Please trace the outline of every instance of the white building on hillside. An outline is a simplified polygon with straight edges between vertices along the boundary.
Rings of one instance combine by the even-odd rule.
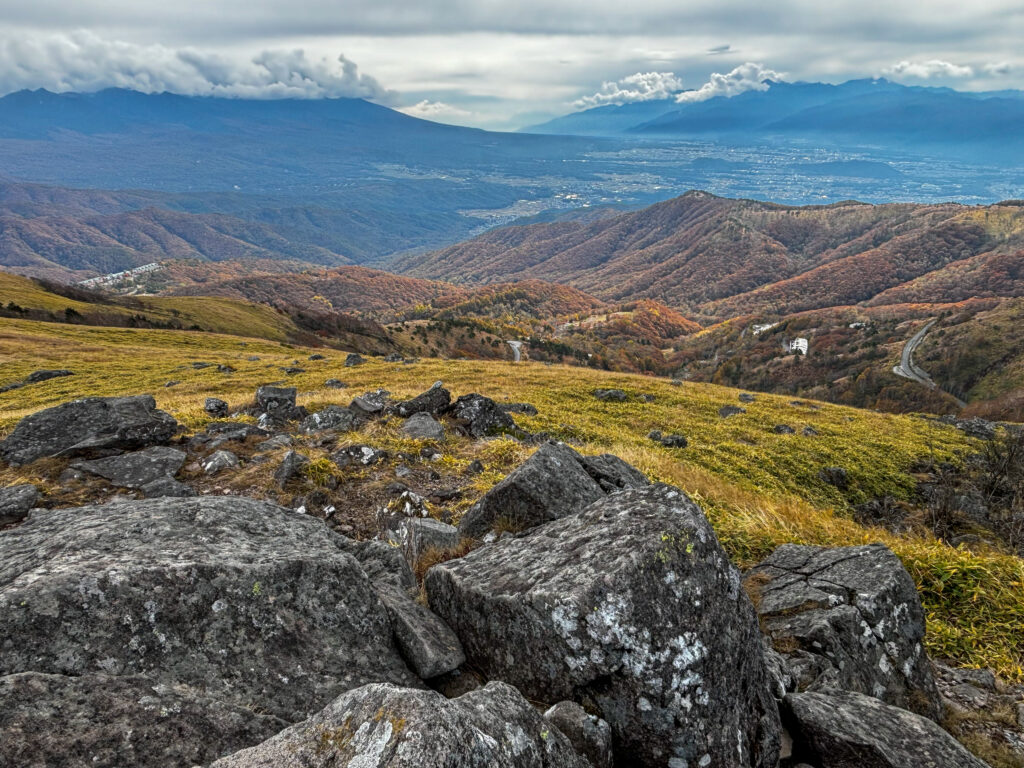
[[[789,342],[789,351],[792,352],[807,355],[809,347],[807,338],[800,337],[794,339]]]

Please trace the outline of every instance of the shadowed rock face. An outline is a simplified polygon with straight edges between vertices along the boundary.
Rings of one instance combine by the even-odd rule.
[[[272,505],[235,497],[133,501],[93,507],[47,511],[0,535],[0,675],[29,671],[73,675],[101,672],[114,675],[144,675],[159,683],[195,686],[228,703],[268,713],[294,723],[344,691],[374,680],[418,686],[394,645],[388,614],[351,551],[358,546],[316,521]]]
[[[21,484],[0,489],[0,526],[17,522],[25,518],[39,499],[40,494],[37,488],[30,484]]]
[[[506,768],[590,768],[590,764],[576,753],[566,737],[548,723],[516,689],[502,683],[491,683],[481,689],[450,700],[433,691],[416,691],[388,685],[369,685],[342,695],[318,714],[261,744],[215,762],[211,768],[327,768],[331,766],[372,766],[376,768],[420,768],[446,766]]]
[[[479,548],[462,558],[437,565],[428,572],[425,584],[431,607],[457,632],[470,663],[488,677],[513,684],[532,700],[553,704],[565,698],[591,702],[613,730],[618,755],[630,755],[630,765],[775,766],[779,745],[778,710],[771,696],[755,612],[740,586],[740,576],[728,560],[701,510],[679,490],[662,485],[613,493],[574,514]]]
[[[108,398],[86,398],[73,401],[35,413],[22,419],[8,437],[0,443],[0,459],[14,465],[22,465],[43,457],[78,455],[92,451],[129,450],[147,447],[169,441],[175,434],[178,426],[173,417],[157,408],[154,398],[148,394],[130,397]]]
[[[514,420],[491,399],[475,393],[461,396],[454,402],[442,409],[441,413],[451,418],[461,431],[471,437],[478,438],[517,430]]]
[[[951,736],[930,720],[905,710],[884,704],[874,698],[851,692],[834,691],[826,693],[793,694],[784,698],[783,707],[787,727],[794,736],[794,760],[808,762],[820,768],[909,768],[913,766],[932,768],[988,768],[984,762],[974,757]]]
[[[73,463],[73,467],[105,478],[117,486],[129,488],[142,488],[155,481],[174,477],[186,460],[185,452],[162,446],[156,446],[151,448],[119,456]]]
[[[140,676],[120,677],[101,674],[89,674],[77,677],[30,672],[0,677],[0,744],[4,745],[0,764],[29,768],[48,766],[132,766],[136,768],[159,768],[203,764],[267,738],[288,725],[285,721],[216,699],[196,689],[160,684]]]
[[[859,692],[937,720],[941,714],[941,705],[931,668],[922,645],[925,630],[924,613],[915,584],[897,557],[884,545],[830,548],[784,545],[746,575],[747,591],[755,595],[762,626],[776,649],[785,655],[798,691],[839,689]]]

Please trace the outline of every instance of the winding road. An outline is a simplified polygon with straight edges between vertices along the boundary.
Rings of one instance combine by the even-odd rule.
[[[914,363],[913,354],[924,339],[928,332],[938,320],[933,318],[905,344],[902,351],[900,363],[893,368],[893,372],[897,375],[917,382],[932,389],[940,389],[931,378],[928,373]],[[966,403],[947,392],[952,397],[956,400],[961,407],[965,407]]]

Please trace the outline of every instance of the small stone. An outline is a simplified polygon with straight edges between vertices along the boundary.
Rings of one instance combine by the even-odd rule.
[[[319,361],[325,359],[324,355],[316,353],[309,356],[307,360],[314,361]]]
[[[305,456],[293,450],[287,452],[274,475],[275,481],[279,487],[283,489],[291,480],[298,476],[302,475],[309,463],[309,459]]]
[[[773,431],[777,434],[783,434],[790,435],[795,434],[795,429],[788,425],[780,424],[775,426]]]
[[[202,462],[204,472],[208,475],[213,475],[226,468],[235,468],[239,466],[240,462],[238,458],[234,453],[224,450],[217,450]]]
[[[305,369],[297,366],[289,366],[287,367],[282,367],[282,371],[288,375],[294,375],[298,374],[305,373]]]
[[[813,436],[818,436],[819,434],[818,430],[810,426],[805,426],[802,431],[802,435],[810,437]]]
[[[324,388],[341,389],[349,387],[347,384],[335,378],[329,378],[324,383]]]
[[[746,393],[741,393],[738,397],[739,401],[746,404],[752,403],[756,401],[756,397],[754,394]]]
[[[445,433],[444,427],[429,412],[418,412],[409,417],[400,430],[409,437],[416,439],[443,440]]]
[[[235,372],[235,368],[229,365],[224,364],[220,364],[217,366],[217,370],[222,373],[231,373]]]
[[[719,409],[718,413],[720,417],[725,418],[740,414],[746,413],[746,409],[738,406],[726,405]]]
[[[344,363],[345,367],[352,367],[364,364],[366,362],[364,358],[357,353],[349,353],[346,358]]]
[[[623,402],[628,399],[628,395],[620,389],[598,389],[593,392],[594,397],[603,401],[612,401]]]
[[[480,460],[474,460],[465,468],[465,473],[469,475],[474,475],[479,474],[483,472],[485,468],[483,464]]]
[[[37,383],[60,377],[65,377],[74,375],[72,371],[64,369],[44,369],[31,372],[26,379],[26,383]]]
[[[204,406],[204,411],[211,416],[218,418],[224,418],[228,416],[229,410],[228,403],[220,399],[211,397],[205,399]]]

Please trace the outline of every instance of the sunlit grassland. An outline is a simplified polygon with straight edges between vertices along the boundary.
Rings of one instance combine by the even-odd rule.
[[[680,486],[703,505],[730,554],[743,566],[751,565],[783,542],[838,546],[880,540],[894,549],[917,580],[928,614],[930,652],[968,664],[994,667],[1004,675],[1024,680],[1024,569],[1019,558],[993,551],[975,552],[950,547],[923,534],[902,536],[856,524],[849,513],[850,505],[880,495],[911,499],[916,481],[907,471],[920,459],[957,461],[975,446],[957,430],[918,417],[883,414],[820,403],[793,404],[789,397],[758,395],[744,413],[723,420],[717,413],[722,405],[738,405],[738,390],[703,384],[672,385],[668,380],[570,367],[478,361],[424,360],[413,365],[391,364],[375,359],[355,368],[344,368],[344,353],[295,347],[272,342],[193,332],[85,327],[0,319],[0,384],[20,379],[37,368],[70,368],[76,374],[0,394],[0,435],[9,430],[23,415],[80,396],[148,393],[192,430],[209,420],[202,408],[204,397],[217,395],[236,407],[250,402],[257,385],[278,382],[298,387],[299,402],[311,408],[348,401],[362,391],[383,387],[399,398],[415,395],[439,378],[457,395],[476,391],[500,401],[529,402],[540,411],[537,417],[515,417],[523,428],[574,442],[583,453],[614,452],[656,479]],[[481,443],[451,436],[445,446],[446,461],[454,470],[481,456],[489,470],[473,481],[463,507],[527,456],[531,449],[507,438]],[[396,450],[415,447],[399,435],[397,424],[373,423],[353,437]],[[852,489],[845,496],[817,478],[820,468],[835,465],[848,470]],[[690,441],[686,449],[667,449],[646,438],[650,429],[683,433]],[[603,402],[592,397],[594,388],[620,387],[632,396],[627,403]],[[231,365],[234,373],[191,368],[194,361]],[[326,378],[338,378],[350,385],[347,391],[323,388]],[[290,376],[280,370],[296,361],[307,372]],[[796,435],[775,434],[778,423],[795,427]],[[14,480],[12,470],[0,471],[0,483]],[[329,357],[324,361],[307,360],[314,350]],[[817,431],[816,437],[800,434],[805,425]]]

